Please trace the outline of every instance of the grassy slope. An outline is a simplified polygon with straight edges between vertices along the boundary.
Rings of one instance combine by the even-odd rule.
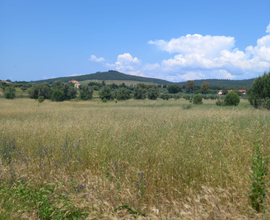
[[[204,101],[203,105],[194,106],[188,110],[184,110],[183,106],[190,103],[182,99],[165,101],[161,100],[153,101],[144,100],[140,101],[130,100],[117,103],[113,102],[103,103],[98,100],[82,102],[69,101],[60,103],[46,101],[41,104],[29,99],[18,99],[12,100],[0,99],[0,141],[4,138],[9,141],[16,137],[16,146],[20,147],[26,157],[27,163],[18,154],[13,156],[14,161],[11,166],[5,164],[6,161],[1,154],[1,175],[0,200],[6,204],[2,209],[0,215],[16,219],[22,215],[28,217],[41,215],[37,203],[23,205],[28,197],[11,191],[22,189],[33,194],[34,198],[39,198],[41,188],[51,185],[55,189],[44,194],[42,198],[51,198],[50,206],[57,210],[57,201],[63,201],[63,213],[71,210],[64,203],[68,201],[75,206],[74,211],[82,210],[88,213],[90,218],[105,219],[133,219],[129,209],[124,208],[115,213],[114,209],[121,205],[126,204],[139,213],[145,213],[146,217],[141,216],[140,219],[168,219],[179,218],[188,219],[210,218],[215,219],[262,218],[250,210],[247,194],[250,188],[249,178],[252,149],[257,138],[264,151],[269,154],[270,112],[253,109],[247,101],[242,101],[238,107],[217,107],[214,101]],[[22,177],[27,184],[22,185],[16,184],[10,189],[9,181],[15,181]],[[268,195],[265,206],[270,210]],[[64,199],[59,194],[67,195]],[[3,147],[3,140],[0,146]]]

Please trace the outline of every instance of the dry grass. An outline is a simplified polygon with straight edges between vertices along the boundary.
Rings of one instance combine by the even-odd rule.
[[[21,99],[9,100],[0,99],[0,140],[5,139],[9,141],[16,138],[16,146],[21,148],[28,162],[21,161],[19,157],[15,157],[12,167],[2,163],[1,168],[1,181],[10,181],[15,175],[17,179],[23,178],[30,184],[37,187],[43,187],[49,184],[59,187],[59,191],[69,193],[70,200],[79,208],[91,207],[89,218],[106,219],[175,219],[255,219],[270,218],[267,214],[256,214],[250,207],[247,194],[251,184],[248,177],[250,173],[252,149],[257,139],[264,152],[269,155],[270,131],[270,115],[268,111],[256,110],[250,107],[245,101],[235,108],[231,107],[224,108],[215,106],[213,101],[207,101],[201,106],[196,106],[188,110],[183,110],[182,106],[188,102],[183,100],[157,101],[141,101],[111,102],[104,104],[99,101],[54,103],[48,100],[41,104],[29,99]],[[145,213],[146,217],[138,215],[134,216],[126,209],[120,209],[114,213],[114,209],[126,203],[131,208],[139,213]],[[269,212],[269,199],[267,195],[265,206]],[[84,185],[79,194],[75,186]]]

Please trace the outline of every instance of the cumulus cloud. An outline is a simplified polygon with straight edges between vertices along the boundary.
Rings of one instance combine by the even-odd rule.
[[[141,76],[143,75],[141,71],[141,61],[136,57],[133,58],[131,54],[127,53],[122,54],[118,55],[117,60],[114,64],[108,63],[106,63],[106,66],[111,68],[115,68],[118,71],[126,73],[133,75],[137,75]]]
[[[160,49],[174,55],[167,59],[162,60],[158,63],[149,63],[143,64],[141,60],[136,57],[134,57],[129,53],[119,54],[115,63],[107,63],[106,66],[128,74],[143,76],[162,78],[171,81],[178,81],[198,79],[216,78],[231,79],[239,79],[256,77],[264,72],[269,70],[270,64],[270,22],[266,30],[266,35],[257,40],[257,44],[253,46],[247,46],[244,51],[235,47],[235,40],[233,37],[223,36],[212,36],[208,35],[204,36],[198,34],[190,35],[190,34],[178,38],[174,38],[168,41],[162,40],[149,41],[148,44],[154,45]]]
[[[197,34],[191,35],[189,34],[176,39],[174,38],[169,41],[160,40],[150,41],[149,40],[148,44],[156,45],[162,50],[166,51],[170,53],[174,53],[189,54],[193,53],[198,54],[202,56],[215,57],[219,55],[220,51],[225,50],[231,50],[234,46],[235,41],[233,37],[217,36],[212,36],[208,35],[204,36]]]
[[[270,21],[269,24],[266,30],[266,33],[270,34]]]
[[[98,58],[94,55],[91,55],[91,59],[90,57],[89,61],[96,62],[102,62],[106,60],[102,57]]]

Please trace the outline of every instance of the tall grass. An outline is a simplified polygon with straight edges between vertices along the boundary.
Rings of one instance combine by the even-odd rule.
[[[269,154],[270,132],[270,115],[268,111],[262,111],[251,108],[245,101],[237,107],[216,107],[215,101],[205,100],[203,106],[195,106],[187,110],[182,109],[188,102],[182,99],[175,101],[136,101],[132,100],[116,103],[112,102],[104,103],[100,101],[54,103],[46,100],[43,104],[27,99],[8,100],[0,99],[0,131],[1,149],[8,146],[16,146],[9,154],[10,164],[2,154],[0,164],[2,192],[0,189],[0,200],[5,201],[4,191],[9,187],[17,188],[23,179],[26,189],[40,189],[52,186],[57,193],[68,195],[66,199],[78,209],[89,214],[89,218],[129,219],[137,217],[143,219],[207,219],[262,218],[262,214],[257,214],[251,209],[248,195],[250,184],[249,176],[252,158],[252,150],[255,144],[256,134],[261,133],[258,141],[264,154]],[[33,205],[27,215],[41,218],[37,207]],[[1,210],[11,217],[18,214],[14,208]],[[265,208],[269,210],[269,199],[266,195]],[[51,205],[60,209],[58,202]],[[69,211],[68,206],[63,205],[67,214]]]

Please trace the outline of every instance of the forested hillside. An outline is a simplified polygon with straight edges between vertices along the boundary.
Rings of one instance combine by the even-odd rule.
[[[43,80],[36,81],[32,81],[32,83],[36,83],[38,84],[43,83],[47,83],[51,84],[54,82],[59,80],[63,82],[67,82],[71,80],[83,81],[88,80],[117,80],[136,81],[144,83],[152,83],[159,84],[163,85],[178,84],[182,86],[187,82],[177,82],[177,83],[164,80],[160,79],[143,77],[125,74],[117,71],[108,71],[106,72],[98,72],[93,74],[89,74],[77,76],[62,77]],[[209,82],[211,88],[220,89],[227,87],[225,88],[241,88],[244,86],[251,87],[252,83],[253,83],[254,79],[237,80],[217,79],[203,79],[201,80],[194,80],[197,86],[201,86],[204,80],[205,81]]]

